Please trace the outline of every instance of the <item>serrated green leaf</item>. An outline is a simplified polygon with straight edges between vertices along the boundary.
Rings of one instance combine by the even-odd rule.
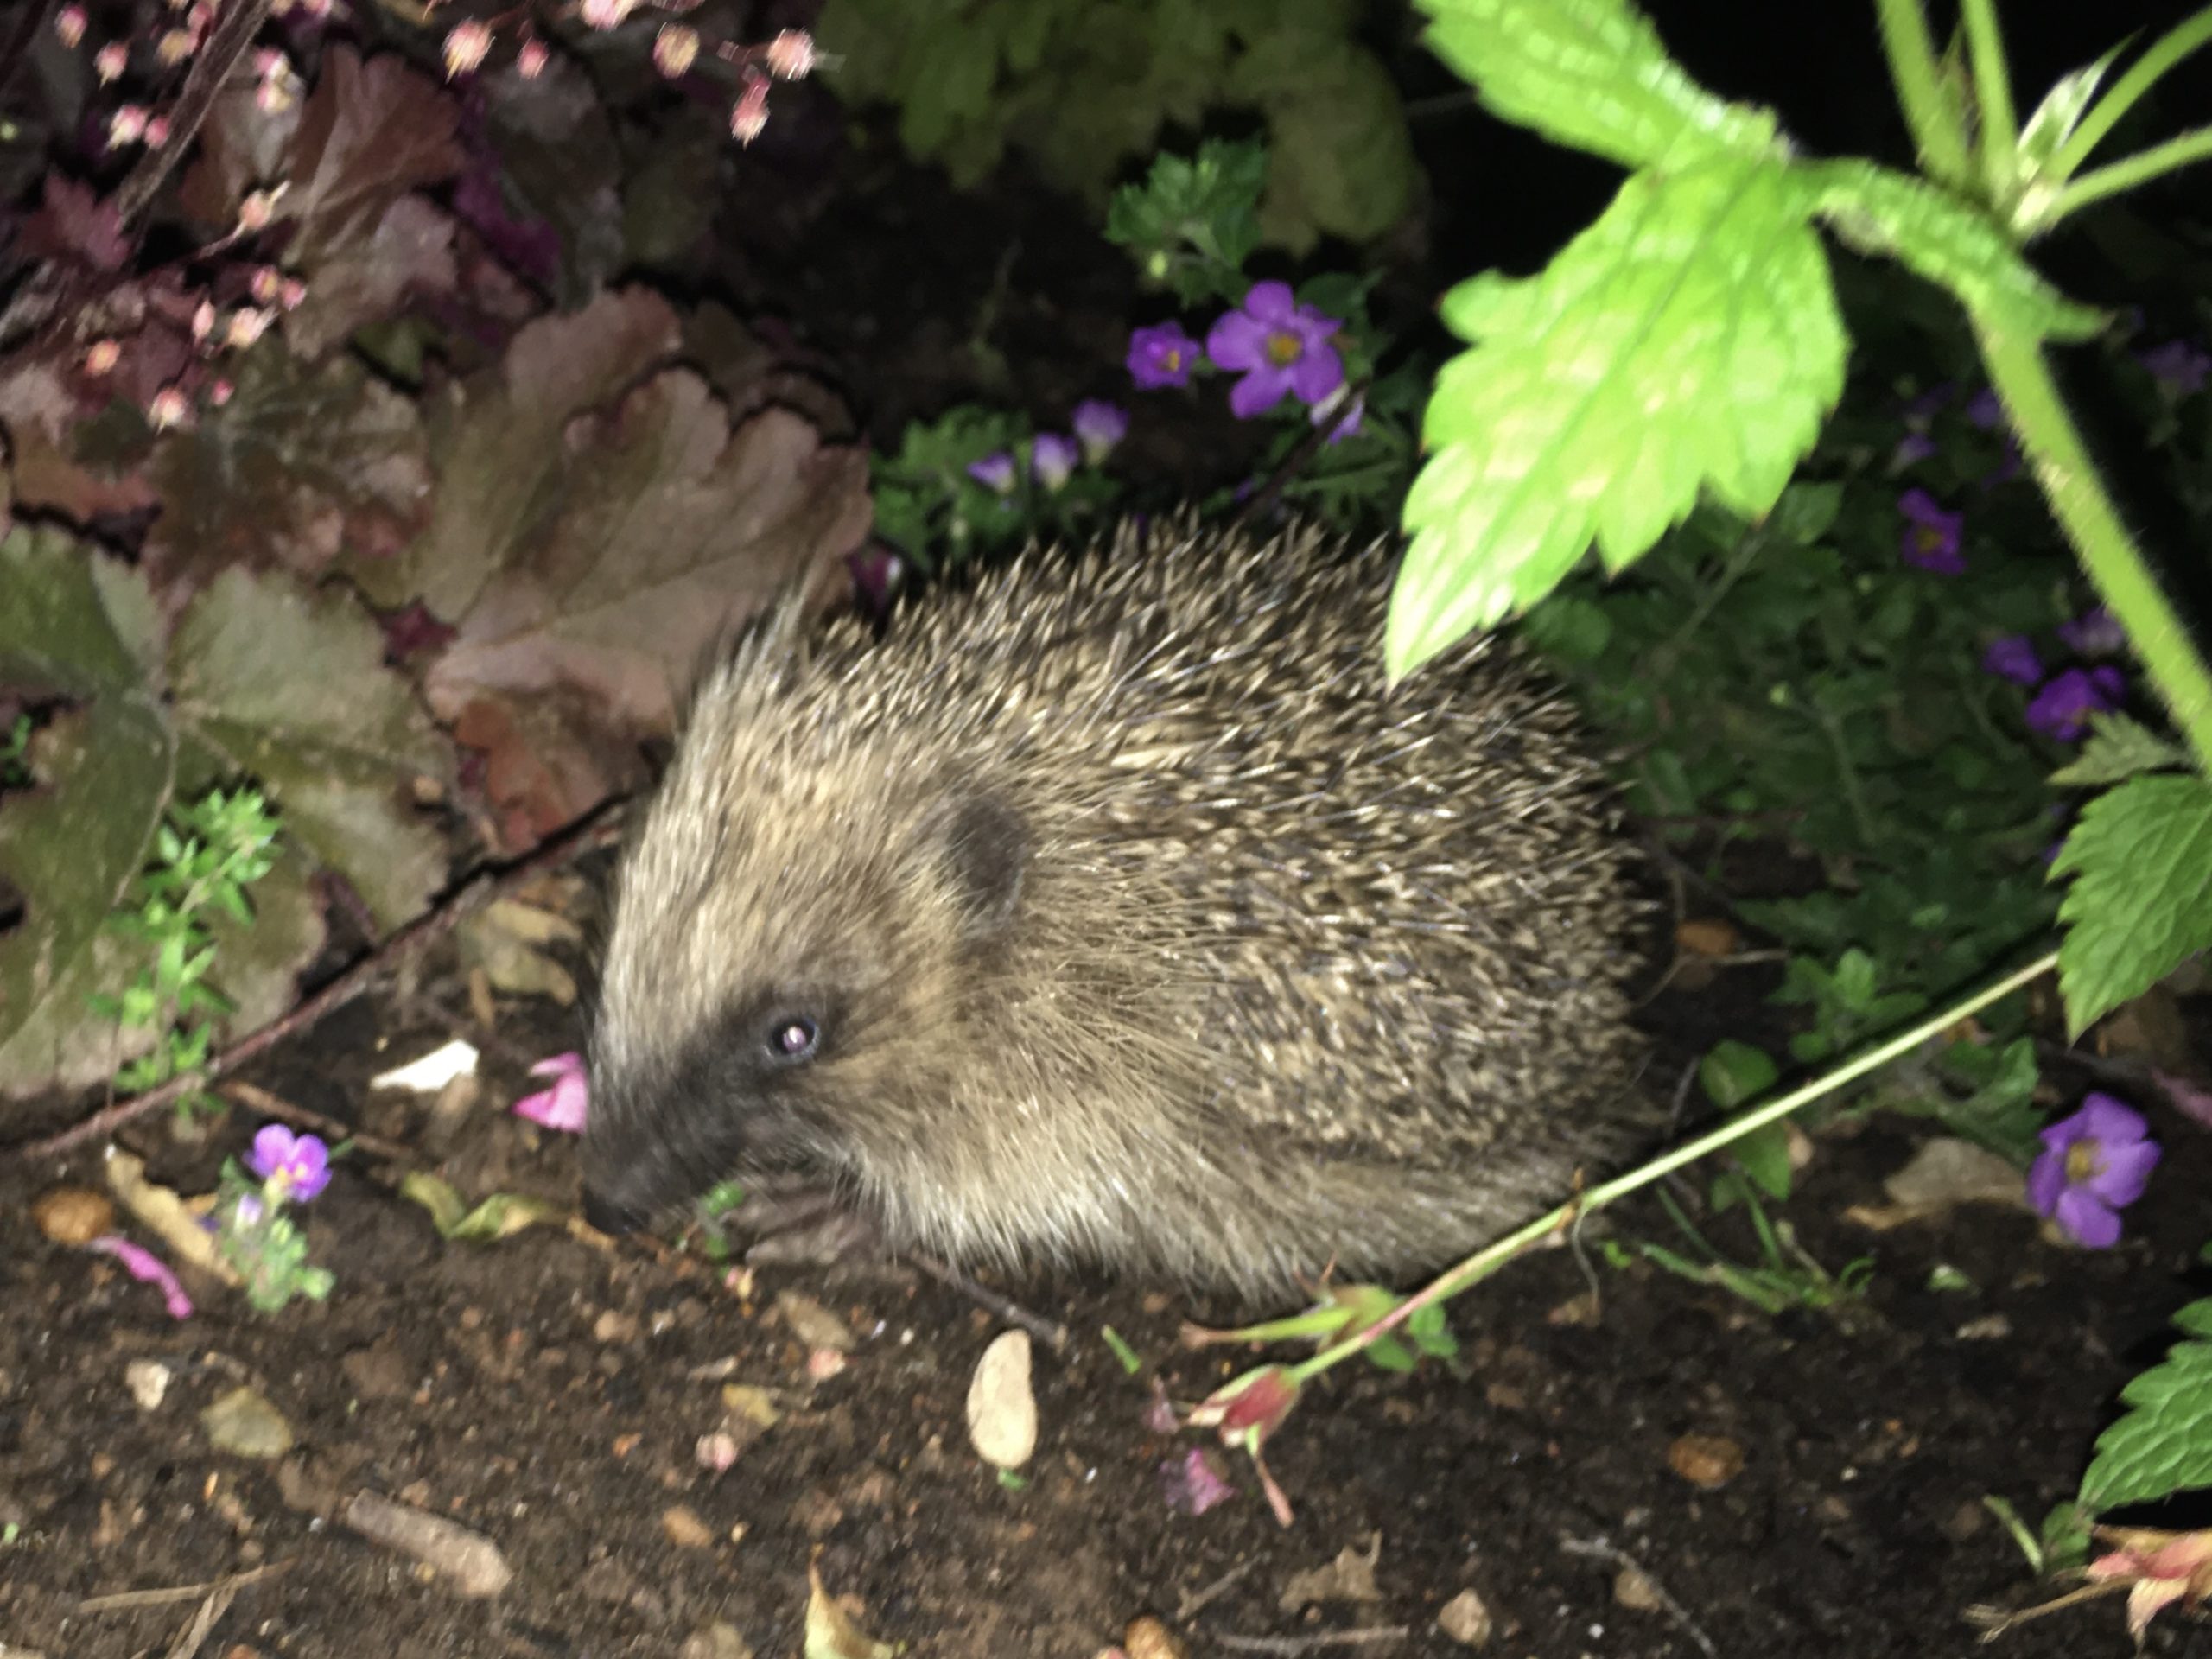
[[[288,576],[234,569],[224,573],[188,606],[179,622],[170,651],[175,712],[188,734],[188,762],[212,774],[244,773],[263,782],[293,837],[351,882],[381,922],[394,927],[418,912],[444,877],[443,842],[404,798],[410,775],[443,778],[449,755],[410,686],[384,664],[382,634],[367,613],[341,588],[311,591]]]
[[[1631,177],[1603,216],[1533,279],[1478,276],[1446,297],[1445,321],[1475,346],[1445,366],[1428,407],[1424,437],[1433,453],[1408,494],[1403,518],[1412,537],[1392,598],[1386,646],[1390,673],[1397,678],[1459,638],[1544,596],[1595,541],[1609,569],[1623,569],[1693,508],[1701,487],[1742,518],[1758,519],[1773,507],[1841,389],[1846,346],[1823,250],[1791,175],[1774,165],[1721,155],[1678,173]]]
[[[2188,957],[2212,944],[2212,783],[2195,774],[2137,776],[2089,803],[2050,868],[2050,877],[2075,876],[2059,909],[2066,931],[2060,952],[2060,983],[2072,1037],[2104,1014],[2146,990]]]
[[[2186,751],[2125,715],[2101,714],[2091,715],[2091,734],[2075,760],[2051,774],[2049,781],[2059,785],[2086,786],[2112,784],[2140,773],[2187,767],[2191,763]]]
[[[1668,54],[1650,23],[1624,0],[1421,0],[1432,21],[1423,41],[1469,83],[1492,113],[1555,140],[1635,168],[1650,165],[1681,166],[1717,149],[1759,156],[1777,153],[1778,127],[1771,111],[1723,101],[1699,86]]]
[[[56,1083],[73,1087],[94,1082],[147,1046],[150,1033],[121,1033],[90,1003],[97,990],[124,982],[141,948],[104,925],[144,860],[175,787],[175,749],[154,677],[158,627],[152,596],[138,574],[58,531],[16,529],[0,546],[0,690],[74,702],[33,738],[26,757],[36,788],[10,795],[0,809],[0,876],[26,899],[23,919],[0,936],[0,1098],[32,1093]]]
[[[1991,219],[1928,183],[1866,162],[1840,161],[1806,167],[1821,213],[1841,238],[1855,247],[1894,257],[1922,277],[1954,293],[1972,312],[2044,338],[2062,341],[2084,340],[2102,330],[2105,315],[2068,299],[2036,271]]]
[[[2212,1485],[2212,1343],[2193,1339],[2176,1344],[2161,1363],[2133,1379],[2120,1393],[2129,1409],[2101,1433],[2079,1491],[2082,1503],[2101,1511]],[[2212,1336],[2212,1299],[2190,1304],[2175,1316],[2174,1324],[2194,1337]]]

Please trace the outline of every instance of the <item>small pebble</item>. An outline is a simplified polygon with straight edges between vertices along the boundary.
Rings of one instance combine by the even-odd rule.
[[[1185,1659],[1187,1649],[1163,1621],[1151,1615],[1142,1615],[1131,1621],[1125,1630],[1122,1645],[1128,1659]]]
[[[202,1428],[216,1448],[259,1460],[273,1460],[289,1452],[295,1441],[292,1429],[282,1413],[251,1388],[242,1384],[213,1402],[200,1414]]]
[[[671,1542],[683,1548],[704,1548],[715,1542],[715,1535],[696,1512],[687,1506],[678,1504],[665,1510],[661,1517],[664,1532]]]
[[[140,1358],[129,1362],[124,1370],[126,1386],[140,1409],[150,1412],[159,1408],[174,1375],[168,1366],[159,1361]]]
[[[1002,1469],[1019,1469],[1034,1452],[1038,1434],[1038,1413],[1032,1384],[1032,1344],[1027,1332],[1012,1330],[1003,1332],[988,1345],[975,1370],[966,1402],[967,1422],[972,1443],[983,1460]]]
[[[795,1291],[786,1290],[778,1294],[776,1306],[789,1329],[798,1340],[810,1349],[829,1349],[849,1353],[855,1344],[855,1339],[846,1324],[814,1299]]]
[[[1726,1436],[1690,1434],[1680,1437],[1669,1447],[1668,1463],[1675,1472],[1690,1484],[1708,1491],[1726,1485],[1741,1472],[1745,1456],[1740,1445]]]
[[[1661,1610],[1664,1604],[1655,1582],[1644,1573],[1633,1566],[1624,1566],[1618,1572],[1613,1585],[1614,1599],[1620,1606],[1639,1611],[1650,1611]]]
[[[684,1643],[678,1652],[678,1659],[754,1659],[753,1651],[733,1625],[718,1622],[694,1632]]]
[[[1461,1591],[1440,1610],[1436,1621],[1439,1629],[1448,1639],[1465,1646],[1478,1648],[1487,1646],[1493,1634],[1493,1619],[1487,1607],[1476,1591],[1471,1588]]]
[[[115,1206],[103,1193],[84,1187],[62,1185],[41,1195],[31,1205],[31,1215],[41,1233],[50,1241],[73,1248],[80,1248],[94,1239],[114,1230]]]

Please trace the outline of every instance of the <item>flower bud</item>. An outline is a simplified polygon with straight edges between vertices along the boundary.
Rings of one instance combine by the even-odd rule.
[[[480,20],[470,19],[455,26],[446,37],[442,49],[447,79],[473,71],[482,63],[493,42],[492,29]]]
[[[678,79],[689,70],[697,55],[700,40],[696,30],[686,25],[669,22],[663,25],[657,35],[652,53],[654,65],[663,78]]]

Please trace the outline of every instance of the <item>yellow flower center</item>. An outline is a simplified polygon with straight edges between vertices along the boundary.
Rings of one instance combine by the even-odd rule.
[[[1298,362],[1302,355],[1302,344],[1299,336],[1291,333],[1278,331],[1268,334],[1265,349],[1268,360],[1277,367],[1287,367]]]
[[[2104,1172],[2101,1144],[2090,1139],[2074,1142],[2066,1154],[2065,1167],[2069,1185],[2079,1185],[2091,1181]]]

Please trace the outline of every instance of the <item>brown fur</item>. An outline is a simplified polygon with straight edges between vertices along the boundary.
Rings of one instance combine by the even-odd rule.
[[[1323,1269],[1405,1274],[1459,1255],[1566,1196],[1577,1167],[1621,1147],[1642,1050],[1626,1020],[1643,917],[1603,780],[1566,702],[1503,641],[1471,641],[1390,690],[1379,662],[1390,560],[1380,549],[1349,558],[1310,532],[1258,543],[1173,526],[1072,563],[1042,554],[902,613],[881,645],[850,618],[809,632],[791,606],[763,620],[701,690],[677,757],[620,880],[594,1041],[586,1184],[602,1205],[645,1216],[741,1167],[822,1171],[894,1242],[963,1262],[1077,1261],[1263,1294]],[[795,1012],[818,1021],[819,1052],[796,1067],[766,1061],[763,1033]]]

